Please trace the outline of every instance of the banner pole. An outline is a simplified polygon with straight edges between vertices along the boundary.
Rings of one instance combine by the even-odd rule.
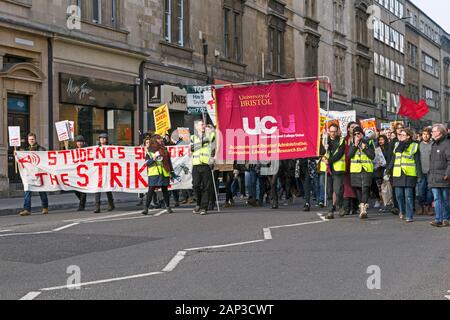
[[[326,133],[325,134],[325,144],[328,145],[328,125],[327,120],[329,115],[330,99],[330,91],[328,86],[331,85],[331,84],[328,79],[327,86],[327,112],[325,126]],[[328,196],[327,192],[328,180],[328,166],[327,164],[327,169],[325,173],[324,192],[324,205],[326,209],[328,205]]]
[[[15,170],[16,175],[18,172],[18,164],[16,160],[16,157],[17,147],[14,147],[14,154]]]
[[[69,142],[67,139],[65,142],[64,140],[64,145],[66,150],[69,150]]]
[[[219,198],[218,200],[219,195],[218,195],[216,186],[214,174],[214,170],[212,168],[211,170],[212,178],[215,194],[217,209],[219,213],[221,212],[220,209],[219,202]]]

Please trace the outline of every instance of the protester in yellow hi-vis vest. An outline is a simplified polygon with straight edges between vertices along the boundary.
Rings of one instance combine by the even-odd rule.
[[[393,177],[393,186],[395,189],[395,195],[399,206],[400,214],[400,219],[404,220],[408,223],[413,222],[414,216],[414,203],[415,199],[414,194],[417,183],[422,176],[422,170],[420,156],[419,144],[413,140],[413,132],[408,129],[402,129],[398,134],[399,143],[398,141],[394,147],[393,156],[387,170]]]
[[[157,188],[161,188],[167,212],[172,214],[173,212],[170,206],[170,198],[168,188],[170,185],[170,181],[174,174],[170,154],[167,149],[163,144],[163,138],[159,135],[155,135],[150,140],[148,137],[144,143],[145,147],[148,178],[148,190],[145,209],[141,214],[148,215],[151,201],[153,198]]]
[[[348,157],[350,160],[350,174],[351,184],[355,191],[359,202],[359,217],[362,219],[367,219],[368,202],[370,193],[374,171],[374,166],[373,161],[375,158],[375,149],[373,141],[364,136],[364,130],[360,127],[355,127],[353,133],[353,141],[350,142],[348,153]]]
[[[334,219],[334,213],[339,210],[339,216],[344,216],[345,212],[343,206],[344,178],[344,174],[346,170],[345,155],[345,139],[340,137],[339,131],[340,129],[338,125],[333,123],[328,127],[328,140],[322,142],[320,153],[322,157],[320,164],[320,182],[324,187],[325,183],[325,177],[327,177],[327,189],[326,194],[327,198],[332,198],[332,206],[326,218],[329,219]]]
[[[192,174],[193,180],[193,188],[196,196],[197,204],[194,210],[195,215],[196,214],[206,215],[208,210],[209,200],[214,197],[214,189],[212,171],[214,164],[214,158],[216,149],[215,146],[215,132],[207,133],[206,130],[206,124],[202,121],[196,121],[194,128],[194,135],[191,136],[191,146],[193,170]]]

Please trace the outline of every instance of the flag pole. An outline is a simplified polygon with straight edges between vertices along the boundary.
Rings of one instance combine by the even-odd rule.
[[[14,154],[15,170],[16,175],[18,172],[18,164],[16,160],[16,157],[17,147],[14,147]]]

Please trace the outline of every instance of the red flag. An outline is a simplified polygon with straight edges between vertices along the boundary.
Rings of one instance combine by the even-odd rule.
[[[418,103],[413,100],[407,98],[400,95],[400,106],[401,106],[398,113],[399,115],[407,117],[413,120],[418,120],[425,116],[429,111],[429,109],[427,105],[425,100],[423,99]]]

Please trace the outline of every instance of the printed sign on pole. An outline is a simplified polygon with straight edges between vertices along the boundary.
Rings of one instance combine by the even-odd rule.
[[[8,126],[9,138],[9,143],[10,147],[20,147],[21,143],[20,131],[20,127],[16,126],[10,126],[9,128]]]
[[[61,142],[70,140],[71,135],[69,121],[65,120],[65,121],[56,122],[55,125],[58,137],[58,140]]]
[[[216,113],[216,103],[215,99],[213,95],[213,91],[212,90],[208,90],[204,92],[204,98],[207,104],[207,111],[212,121],[214,126],[218,125],[217,124]]]
[[[155,133],[161,135],[166,134],[171,128],[171,123],[170,118],[169,109],[167,104],[165,104],[160,107],[154,110],[154,116],[155,126],[156,130]]]

